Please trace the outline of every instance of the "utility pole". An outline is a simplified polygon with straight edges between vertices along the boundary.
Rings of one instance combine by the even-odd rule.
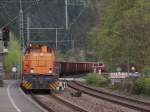
[[[68,0],[65,0],[65,11],[66,23],[66,29],[67,31],[69,27],[68,22]]]
[[[23,54],[24,48],[24,40],[23,27],[23,15],[22,4],[22,0],[20,0],[20,5],[19,18],[20,30],[19,28],[20,32],[20,36],[21,50]],[[20,74],[22,78],[22,63],[21,63],[20,64]],[[21,61],[22,62],[23,57],[21,53],[20,59],[20,63]]]
[[[30,41],[30,28],[29,30],[30,26],[30,19],[28,15],[27,18],[27,43],[31,42]]]
[[[56,27],[56,51],[58,47],[58,29]]]
[[[74,43],[75,44],[73,39],[72,41],[72,52],[74,52],[75,47]]]
[[[20,10],[19,14],[20,20],[20,38],[21,42],[22,52],[24,49],[24,39],[23,28],[24,30],[23,21],[23,13],[22,4],[22,0],[20,0]]]

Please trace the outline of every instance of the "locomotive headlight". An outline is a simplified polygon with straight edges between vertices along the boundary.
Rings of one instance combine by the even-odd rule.
[[[41,53],[40,52],[40,56],[43,56],[45,54]]]
[[[50,68],[48,73],[52,73],[53,72],[51,68]]]
[[[31,68],[30,73],[34,73],[34,70],[32,69]]]
[[[49,70],[49,73],[52,73],[52,70]]]

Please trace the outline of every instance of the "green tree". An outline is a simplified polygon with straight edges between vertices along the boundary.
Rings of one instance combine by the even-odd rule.
[[[96,52],[95,55],[97,60],[104,60],[106,64],[114,63],[113,62],[113,60],[118,61],[122,60],[123,52],[121,46],[120,48],[116,50],[121,43],[120,42],[122,38],[120,33],[122,21],[123,16],[123,12],[124,12],[130,8],[134,7],[133,6],[134,0],[115,0],[111,1],[111,4],[107,4],[109,5],[105,8],[105,10],[102,15],[103,15],[101,21],[102,21],[100,25],[93,31],[89,33],[89,42],[91,43],[89,47],[94,51]],[[122,59],[117,59],[120,58]]]
[[[145,65],[150,63],[149,62],[150,52],[149,53],[150,47],[149,49],[150,41],[150,31],[149,33],[150,25],[150,12],[149,14],[150,6],[150,2],[146,0],[112,0],[110,4],[107,4],[107,5],[101,15],[102,16],[99,23],[89,34],[89,51],[92,51],[96,58],[95,60],[103,60],[106,64],[110,66],[111,64],[111,67],[117,65],[124,63],[132,63],[137,65],[141,65],[140,70],[143,71]]]
[[[11,36],[9,44],[8,53],[4,58],[4,64],[6,72],[11,72],[12,67],[18,65],[20,65],[20,54],[21,56],[20,46],[19,42],[15,39],[15,37],[11,32],[10,38]]]
[[[137,0],[136,3],[132,9],[127,11],[124,15],[124,23],[122,24],[122,28],[120,33],[122,34],[122,38],[124,38],[128,43],[128,51],[130,55],[131,61],[132,61],[138,65],[141,72],[144,72],[144,66],[148,65],[150,61],[149,59],[150,55],[150,46],[149,48],[150,42],[150,31],[149,33],[150,25],[150,13],[148,13],[148,10],[150,10],[150,2],[146,0]]]

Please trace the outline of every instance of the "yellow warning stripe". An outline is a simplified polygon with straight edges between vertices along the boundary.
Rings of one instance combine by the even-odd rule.
[[[55,90],[55,87],[51,85],[50,88],[51,89]]]
[[[25,87],[27,89],[32,89],[32,83],[27,81],[23,80],[23,85],[22,83],[23,87]]]
[[[31,83],[27,85],[27,88],[30,89],[32,88],[32,83]]]
[[[25,86],[27,86],[25,87],[29,89],[30,82],[29,84],[28,82]]]
[[[55,89],[56,87],[55,88],[54,83],[51,83],[50,86],[51,89]]]
[[[25,86],[28,82],[27,81],[23,81],[23,86]]]
[[[49,89],[57,89],[55,88],[59,87],[59,81],[55,81],[49,84]]]

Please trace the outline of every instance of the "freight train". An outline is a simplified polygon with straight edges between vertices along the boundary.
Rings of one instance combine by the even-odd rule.
[[[56,62],[54,49],[47,47],[49,46],[43,45],[32,45],[30,44],[26,49],[23,59],[23,72],[21,80],[21,87],[26,90],[54,90],[58,88],[59,88],[59,77],[66,75],[78,74],[92,72],[95,68],[97,72],[97,70],[100,69],[103,71],[104,71],[104,67],[105,68],[103,63],[89,62]]]

